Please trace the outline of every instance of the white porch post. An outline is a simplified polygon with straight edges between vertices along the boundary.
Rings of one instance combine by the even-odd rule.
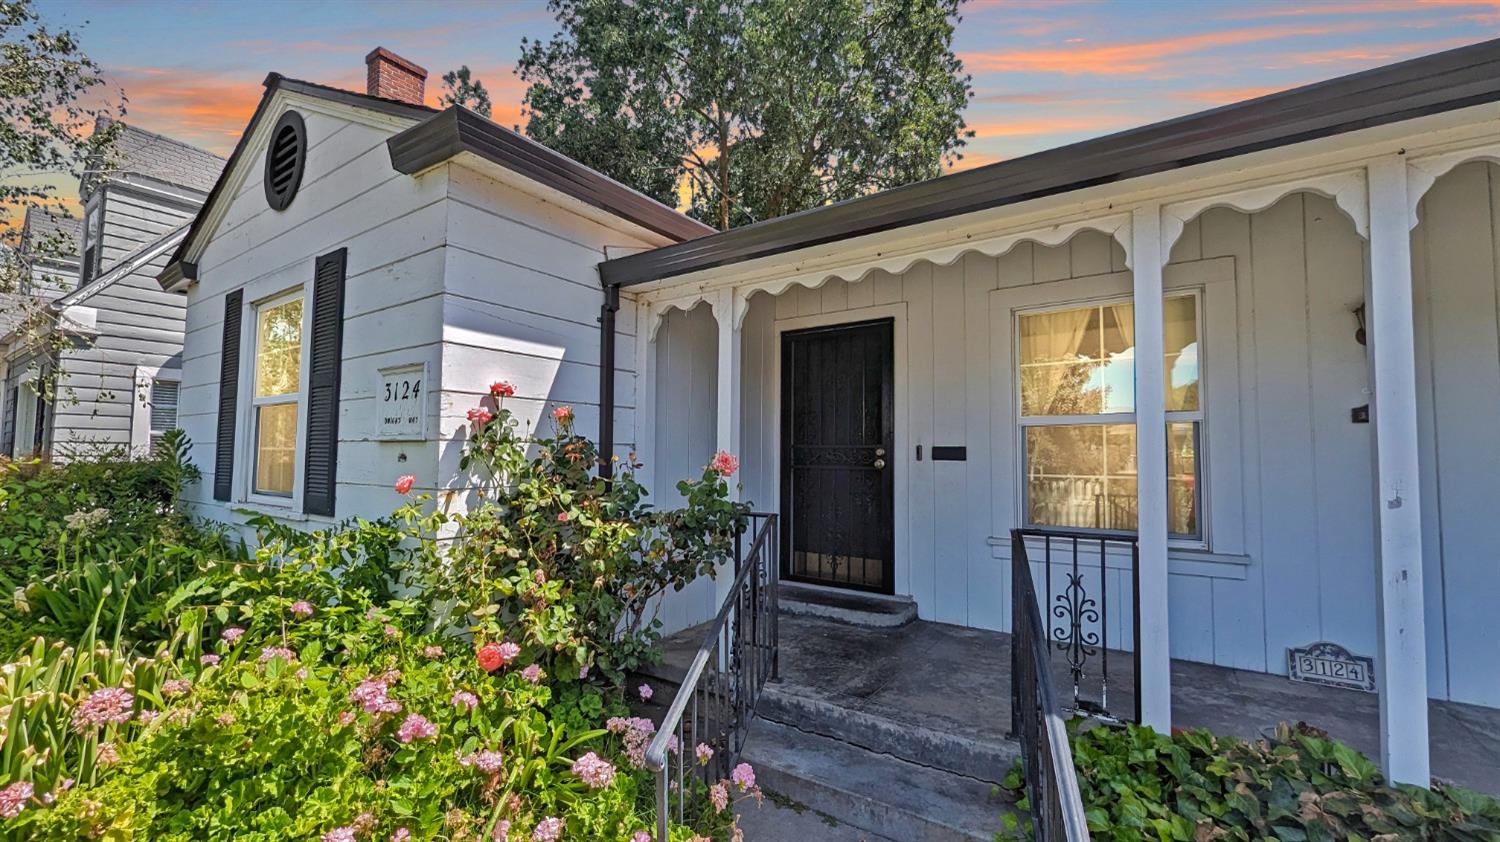
[[[655,433],[657,354],[656,332],[660,315],[655,305],[646,299],[637,303],[636,370],[636,436],[635,448],[637,459],[645,466],[636,478],[652,493],[661,494],[655,483]]]
[[[735,312],[735,290],[725,289],[718,292],[712,300],[712,310],[718,324],[717,409],[716,440],[718,449],[739,457],[741,429],[740,396],[741,364],[741,331]],[[739,500],[738,477],[730,482],[730,499]]]
[[[1160,205],[1151,204],[1132,210],[1132,264],[1135,342],[1135,418],[1137,449],[1139,581],[1140,674],[1136,677],[1140,690],[1140,721],[1162,733],[1169,733],[1172,723],[1168,611],[1167,474],[1163,316],[1163,251]]]
[[[1369,165],[1370,239],[1370,269],[1366,293],[1376,478],[1376,541],[1379,611],[1379,687],[1382,766],[1390,781],[1428,786],[1429,782],[1428,709],[1421,524],[1419,454],[1407,170],[1406,158],[1394,153]]]

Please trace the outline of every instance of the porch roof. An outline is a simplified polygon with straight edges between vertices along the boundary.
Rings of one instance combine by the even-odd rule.
[[[601,278],[606,285],[629,286],[960,215],[1476,105],[1500,101],[1500,39],[1495,39],[1253,99],[785,216],[678,244],[601,262]]]

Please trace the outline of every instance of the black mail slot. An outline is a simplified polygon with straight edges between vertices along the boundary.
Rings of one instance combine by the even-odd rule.
[[[933,461],[966,461],[966,447],[962,446],[932,446],[931,457]]]

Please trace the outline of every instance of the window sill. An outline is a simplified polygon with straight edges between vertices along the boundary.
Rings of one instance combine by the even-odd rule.
[[[1199,549],[1176,547],[1168,547],[1169,574],[1174,575],[1235,580],[1246,580],[1248,568],[1254,563],[1249,555],[1215,553]],[[993,558],[1007,560],[1011,557],[1010,538],[992,536],[986,540],[991,548]],[[1111,569],[1128,570],[1130,566],[1129,554],[1112,550],[1107,556],[1107,563]],[[1082,563],[1097,566],[1097,553]]]
[[[294,508],[290,505],[280,505],[270,502],[255,500],[241,500],[234,505],[234,512],[250,516],[266,516],[280,521],[299,522],[305,522],[309,520],[309,515]]]

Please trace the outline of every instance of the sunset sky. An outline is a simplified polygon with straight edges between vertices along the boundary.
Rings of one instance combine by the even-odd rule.
[[[1500,0],[1327,0],[1323,2],[1092,2],[976,0],[968,4],[957,30],[956,48],[973,78],[975,96],[966,118],[976,132],[960,168],[994,161],[1500,35]],[[79,29],[85,47],[129,98],[127,121],[227,155],[254,109],[267,71],[362,91],[365,52],[380,44],[429,69],[429,95],[435,102],[442,72],[467,63],[491,91],[497,121],[517,125],[523,88],[511,71],[523,36],[547,37],[554,27],[544,3],[386,2],[96,2],[92,0],[38,0],[47,20]]]

